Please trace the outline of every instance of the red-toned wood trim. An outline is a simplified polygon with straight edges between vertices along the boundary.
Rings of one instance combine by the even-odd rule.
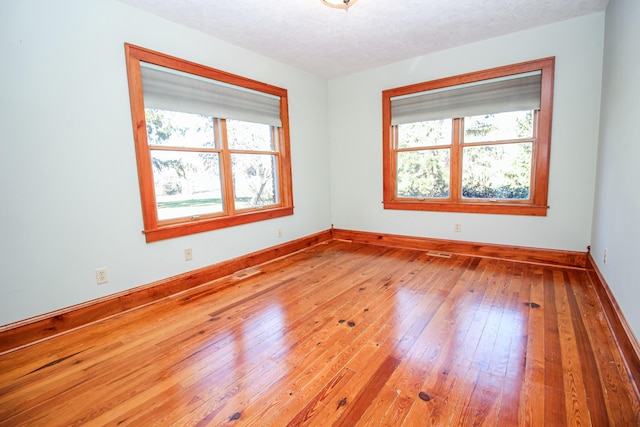
[[[429,211],[452,212],[477,213],[494,214],[522,215],[539,216],[547,216],[548,206],[534,206],[523,204],[511,204],[507,205],[503,203],[481,202],[442,202],[408,201],[394,201],[384,202],[384,209]]]
[[[156,65],[179,70],[188,73],[215,80],[223,81],[230,84],[282,97],[287,97],[287,90],[282,88],[237,75],[196,63],[175,57],[138,46],[127,43],[125,43],[127,54],[136,58],[140,61]]]
[[[535,181],[533,189],[533,201],[536,206],[546,206],[548,202],[548,190],[550,161],[551,139],[553,104],[554,82],[555,58],[551,57],[540,61],[541,69],[541,92],[540,109],[536,116],[538,123],[536,127],[537,137],[537,146],[532,166],[535,174]]]
[[[424,82],[382,91],[383,135],[383,205],[385,209],[434,211],[543,216],[547,215],[549,173],[555,58],[550,57]],[[451,176],[451,199],[441,201],[433,200],[407,200],[397,198],[395,189],[396,175],[396,167],[394,161],[395,149],[391,135],[391,98],[395,97],[495,78],[541,70],[541,99],[540,110],[537,115],[538,125],[537,142],[532,161],[532,200],[525,205],[500,201],[490,203],[461,201],[459,193],[461,174],[461,151],[453,147],[451,154],[452,161]]]
[[[286,216],[293,214],[293,208],[286,207],[284,208],[274,208],[270,209],[266,208],[258,211],[252,211],[245,213],[240,213],[232,216],[228,216],[192,221],[185,223],[162,225],[154,229],[144,231],[147,242],[151,242],[182,236],[224,228],[244,224]]]
[[[586,268],[588,276],[593,285],[602,306],[607,322],[625,362],[625,367],[638,396],[640,396],[640,344],[631,329],[607,283],[598,268],[590,253],[587,256],[587,263]]]
[[[177,293],[232,274],[238,271],[264,263],[331,239],[331,231],[327,230],[318,233],[222,262],[108,296],[0,327],[0,354],[31,344],[145,305]]]
[[[292,184],[292,171],[290,151],[290,137],[288,105],[288,97],[281,97],[281,117],[282,125],[279,130],[278,141],[279,146],[277,148],[280,160],[279,165],[280,166],[278,180],[280,187],[280,203],[284,206],[294,206]]]
[[[177,293],[229,275],[240,270],[261,264],[331,239],[346,240],[369,244],[453,253],[483,257],[488,257],[543,264],[582,268],[586,266],[587,258],[586,253],[456,241],[338,229],[331,229],[246,255],[108,296],[0,327],[0,354],[28,345],[153,302]],[[637,356],[633,361],[636,371],[640,373],[640,363]],[[625,336],[623,327],[618,327],[617,336]]]
[[[560,250],[545,249],[459,241],[419,237],[349,230],[332,229],[333,239],[355,241],[353,242],[430,251],[461,254],[482,257],[498,258],[531,263],[580,268],[586,268],[586,253]]]
[[[147,242],[151,242],[279,217],[293,214],[293,199],[289,137],[288,90],[278,87],[150,50],[137,46],[125,43],[125,49],[134,137],[144,228],[143,232]],[[269,94],[280,97],[281,115],[282,124],[278,149],[278,185],[280,200],[277,206],[271,208],[247,210],[240,212],[234,208],[232,202],[233,186],[231,178],[231,164],[229,151],[223,140],[221,158],[224,213],[212,215],[201,219],[181,218],[169,221],[159,221],[157,215],[151,156],[147,138],[140,62],[146,62]],[[219,124],[224,128],[225,120],[219,120]]]
[[[140,60],[131,52],[137,48],[125,43],[125,52],[133,129],[139,187],[141,198],[143,221],[147,229],[156,225],[158,221],[154,188],[151,155],[148,145],[142,86],[142,77],[140,67]]]
[[[385,92],[382,93],[382,110],[383,118],[382,122],[383,160],[383,200],[390,200],[394,199],[397,192],[397,180],[394,172],[397,170],[395,153],[395,144],[397,144],[397,128],[390,126],[391,120],[391,105],[390,98],[387,98]]]
[[[226,119],[215,118],[214,121],[218,126],[217,133],[220,136],[219,141],[219,148],[221,149],[220,158],[220,176],[222,187],[223,203],[225,215],[224,220],[231,218],[236,214],[233,179],[226,179],[233,176],[232,169],[231,153],[229,151],[229,147],[227,135],[227,128]],[[228,225],[221,223],[221,228],[225,227]]]
[[[553,56],[545,58],[534,60],[478,71],[463,74],[409,85],[391,89],[383,90],[384,95],[383,99],[388,99],[399,96],[448,87],[505,76],[519,74],[542,69],[548,61],[553,63],[555,59]]]
[[[463,147],[461,143],[461,136],[463,133],[463,119],[459,118],[454,118],[452,121],[452,130],[450,150],[450,177],[449,181],[450,185],[448,202],[457,205],[460,201],[462,196],[461,192],[462,184],[462,177],[463,167],[462,163]],[[447,205],[447,200],[444,200],[440,203],[444,203],[443,207]]]

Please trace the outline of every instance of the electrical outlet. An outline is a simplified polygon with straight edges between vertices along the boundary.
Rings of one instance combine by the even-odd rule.
[[[187,248],[185,249],[184,250],[184,255],[185,261],[189,261],[192,260],[193,256],[192,252],[192,248]]]
[[[608,249],[605,248],[604,250],[603,259],[603,263],[606,264],[607,264],[608,258]]]
[[[282,227],[278,227],[277,230],[277,237],[282,237],[283,231]]]
[[[454,226],[454,231],[457,232],[461,232],[462,230],[462,225],[460,223],[456,223]]]
[[[108,273],[107,268],[100,268],[96,270],[96,280],[97,284],[103,284],[108,282]]]

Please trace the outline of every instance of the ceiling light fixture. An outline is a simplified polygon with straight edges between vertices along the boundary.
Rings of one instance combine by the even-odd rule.
[[[327,6],[334,8],[338,8],[346,10],[351,6],[356,3],[357,0],[321,0],[322,3]]]

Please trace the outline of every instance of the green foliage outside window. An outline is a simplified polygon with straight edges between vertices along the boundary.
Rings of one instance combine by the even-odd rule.
[[[529,198],[531,184],[533,111],[525,111],[469,117],[464,119],[462,150],[462,197],[472,199],[502,199],[525,200]],[[448,198],[450,193],[451,153],[453,136],[451,127],[453,121],[448,119],[398,125],[397,182],[397,193],[399,197],[424,199],[433,198]]]

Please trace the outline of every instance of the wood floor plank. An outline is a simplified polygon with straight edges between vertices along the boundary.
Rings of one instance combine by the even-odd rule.
[[[477,343],[476,339],[481,333],[482,324],[480,320],[484,315],[480,314],[491,272],[492,261],[476,259],[468,270],[461,276],[460,281],[467,287],[468,291],[462,301],[459,309],[451,311],[456,314],[449,318],[451,324],[446,328],[450,333],[449,340],[442,346],[423,383],[421,389],[429,398],[415,400],[404,424],[411,425],[422,422],[426,425],[447,425],[450,421],[459,397],[456,391],[468,386],[465,380],[473,363],[469,356],[473,354]]]
[[[454,313],[460,309],[459,305],[464,304],[465,296],[469,294],[468,290],[461,278],[473,258],[461,258],[459,264],[454,265],[455,276],[450,277],[451,284],[445,288],[448,292],[446,299],[438,306],[433,316],[412,348],[402,360],[399,368],[389,380],[382,391],[379,399],[375,402],[377,407],[371,406],[362,418],[363,425],[374,424],[377,419],[382,425],[402,425],[416,399],[419,399],[422,383],[432,369],[433,364],[449,337],[449,331],[445,328],[441,328],[444,322],[450,321]],[[385,414],[381,420],[380,413]]]
[[[544,310],[541,305],[544,298],[542,268],[536,267],[530,271],[528,278],[530,282],[529,300],[524,303],[528,305],[528,321],[526,353],[525,380],[522,394],[519,418],[524,425],[544,425],[547,418],[547,409],[545,405],[545,396],[547,391],[544,384],[545,372],[545,349]],[[564,424],[564,420],[552,420],[560,425]]]
[[[508,315],[503,316],[500,333],[511,337],[507,353],[507,357],[504,381],[500,408],[497,425],[502,426],[516,425],[521,424],[519,417],[520,399],[523,389],[526,360],[527,329],[528,319],[528,308],[523,304],[529,300],[529,284],[524,278],[525,270],[530,267],[523,264],[514,263],[511,274],[509,288],[510,292],[509,299],[505,307],[505,311]]]
[[[548,425],[640,425],[640,404],[592,284],[584,270],[457,255],[434,256],[422,251],[330,240],[237,275],[223,278],[131,311],[0,356],[0,426],[135,425],[339,426]]]
[[[565,279],[565,287],[572,316],[573,326],[576,343],[581,357],[580,362],[581,369],[587,395],[590,396],[590,407],[589,414],[593,425],[605,425],[609,421],[609,416],[605,401],[604,393],[600,383],[600,375],[594,355],[594,347],[590,341],[586,330],[578,304],[569,282]]]
[[[501,320],[504,307],[504,300],[502,296],[507,282],[503,273],[509,264],[495,263],[487,267],[486,291],[476,313],[474,324],[479,326],[471,329],[465,340],[471,342],[475,342],[475,351],[469,354],[470,365],[465,375],[465,380],[468,385],[456,392],[457,399],[452,408],[451,425],[485,424],[492,425],[496,422],[500,407],[502,388],[502,379],[504,375],[500,376],[499,384],[493,381],[494,377],[489,371],[490,357],[494,347],[496,334]],[[492,383],[488,388],[486,382]]]
[[[351,342],[339,344],[338,348],[342,349],[335,357],[327,361],[325,365],[327,369],[318,370],[318,375],[305,385],[303,380],[290,384],[289,394],[295,394],[299,397],[308,390],[317,390],[318,383],[327,382],[327,375],[331,375],[348,361],[353,359],[363,346],[376,344],[376,346],[392,332],[392,327],[401,314],[390,301],[394,299],[393,286],[385,287],[384,299],[375,305],[381,306],[384,310],[372,310],[365,307],[361,312],[371,314],[360,322],[357,318],[355,328],[365,325],[367,329]],[[399,282],[403,282],[403,290],[412,292],[412,295],[425,294],[416,288],[419,284],[413,279],[416,270],[412,270],[405,278],[400,278]],[[296,406],[284,404],[278,414],[279,418],[285,417],[288,410]],[[418,298],[413,298],[403,305],[404,310],[410,311],[412,306],[418,303]],[[368,300],[367,305],[371,305],[376,300]]]
[[[289,353],[282,353],[286,357],[282,360],[288,364],[303,365],[307,366],[315,361],[322,353],[324,339],[330,341],[332,336],[339,338],[343,336],[347,339],[354,336],[355,333],[360,330],[356,325],[352,327],[346,324],[346,322],[340,323],[338,319],[338,313],[335,313],[325,322],[332,323],[334,327],[332,335],[323,337],[316,334],[312,337],[308,336],[308,327],[300,327],[298,329],[302,335],[293,334],[295,345],[287,347]],[[291,380],[288,375],[278,380],[278,384],[269,385],[270,395],[278,395],[278,390],[286,386],[287,381]],[[255,393],[250,400],[245,398],[242,402],[236,402],[238,410],[245,407],[249,403],[256,397],[260,397],[260,393]],[[353,294],[352,298],[366,298],[367,293],[354,287],[351,293]],[[377,287],[371,286],[368,292],[373,292],[384,288],[384,281],[374,280],[374,282],[379,282]],[[356,304],[349,304],[352,299],[341,295],[345,305],[350,305],[349,309],[353,309]],[[216,423],[219,419],[213,418],[209,421]],[[295,348],[299,348],[298,352],[291,352]],[[231,401],[238,401],[238,397],[234,397]],[[295,354],[299,354],[302,356],[290,356]],[[325,332],[330,330],[324,327]],[[340,298],[340,295],[335,297]]]
[[[431,293],[423,293],[415,296],[419,298],[413,298],[403,294],[403,298],[398,298],[398,301],[402,301],[401,305],[397,310],[397,318],[399,321],[398,325],[407,325],[404,327],[395,328],[399,331],[406,331],[405,335],[399,335],[395,332],[395,338],[385,341],[385,343],[394,342],[391,352],[397,360],[404,359],[404,357],[414,345],[428,323],[428,320],[447,295],[441,289],[433,288]],[[359,384],[356,388],[360,392],[354,396],[345,396],[347,403],[355,399],[362,400],[363,396],[370,396],[370,392],[365,383],[368,375],[360,375],[358,381],[351,384],[349,390],[354,390],[354,385]],[[366,358],[358,357],[354,357],[348,365],[353,369],[359,372],[370,369],[370,364],[364,364]],[[354,412],[350,412],[352,418]],[[359,353],[366,356],[366,353]],[[393,329],[389,331],[393,333]]]
[[[594,354],[597,359],[597,364],[600,375],[601,384],[607,397],[606,402],[609,413],[617,413],[620,417],[620,425],[633,425],[634,421],[640,418],[640,404],[629,391],[633,389],[623,362],[611,335],[607,333],[607,323],[602,313],[602,309],[594,290],[587,283],[587,278],[578,271],[567,271],[568,278],[579,305],[582,316],[582,322],[587,325],[586,329],[591,342],[599,343],[594,349]],[[587,402],[592,398],[587,397]],[[627,408],[633,408],[630,412]],[[619,386],[626,383],[626,386]]]
[[[368,304],[368,295],[374,293],[385,295],[377,291],[385,290],[388,283],[389,266],[382,262],[378,267],[359,274],[359,279],[349,287],[329,298],[317,308],[321,309],[326,305],[331,306],[330,318],[322,319],[322,323],[331,323],[345,331],[351,332],[360,330],[357,326],[349,326],[347,321],[340,323],[338,311],[342,311],[341,307],[348,307],[349,311],[364,312],[364,309],[360,310],[364,305]],[[287,346],[287,352],[282,354],[287,358],[283,361],[289,364],[302,364],[306,366],[319,357],[318,348],[322,342],[322,337],[314,335],[313,339],[309,339],[309,331],[313,332],[313,328],[303,327],[291,330],[293,346]],[[240,402],[238,395],[226,400],[234,403],[238,412],[246,406],[251,399]],[[416,254],[397,252],[396,258],[401,255],[405,257],[407,262],[411,262]],[[283,385],[269,385],[270,395],[278,395],[278,388]],[[222,415],[216,417],[207,417],[208,422],[219,422]],[[301,360],[294,354],[301,354],[303,358],[312,357],[307,360]],[[291,322],[291,328],[299,326],[298,322]],[[285,384],[287,380],[283,378],[278,381],[279,384]],[[361,286],[365,281],[369,284],[368,288]],[[296,335],[295,330],[299,330],[301,335]],[[349,314],[344,317],[354,318]],[[300,351],[292,352],[294,348]],[[303,316],[303,320],[310,316]],[[324,327],[324,331],[330,330]],[[258,396],[260,394],[256,394],[251,397]],[[358,300],[363,301],[358,304]],[[397,263],[397,259],[393,262]]]
[[[379,344],[370,344],[363,347],[361,352],[355,356],[355,361],[349,369],[353,370],[355,374],[351,381],[338,385],[332,394],[333,399],[327,401],[324,407],[320,409],[307,425],[357,425],[351,418],[355,410],[350,409],[354,404],[358,406],[357,411],[362,409],[361,405],[364,399],[370,396],[366,386],[377,372],[388,374],[388,369],[392,368],[397,359],[390,360],[390,354],[400,341],[393,337],[389,337]],[[277,425],[278,417],[275,417],[269,425]],[[343,424],[337,420],[342,420],[351,424]]]
[[[566,396],[564,386],[564,373],[563,368],[557,314],[555,284],[553,277],[553,271],[547,267],[543,271],[543,297],[542,308],[544,315],[544,382],[546,390],[545,395],[545,419],[547,423],[567,423],[567,411],[566,404],[562,404],[564,397]]]

